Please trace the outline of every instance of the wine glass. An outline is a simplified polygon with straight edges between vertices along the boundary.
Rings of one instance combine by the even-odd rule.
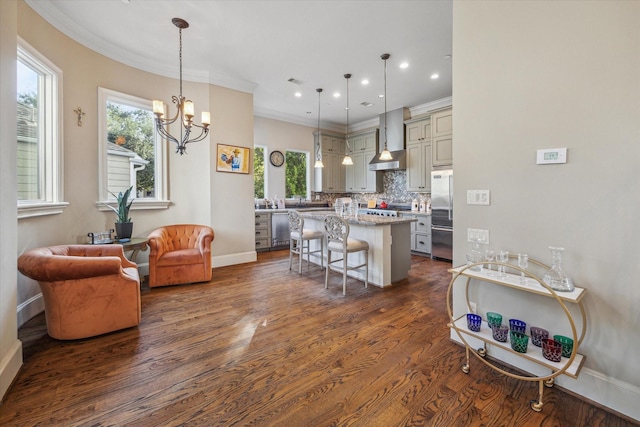
[[[523,269],[527,269],[528,265],[528,255],[519,253],[518,256],[518,266]],[[522,285],[527,285],[527,280],[524,272],[521,272],[520,283]]]
[[[498,255],[498,259],[501,263],[505,263],[508,262],[509,258],[509,252],[507,251],[501,250]],[[506,268],[507,267],[503,265],[499,267],[500,273],[500,277],[503,279],[507,279]]]
[[[495,261],[496,257],[496,254],[494,250],[488,249],[485,252],[485,256],[486,260],[488,263],[488,270],[487,275],[494,278],[495,274],[493,272],[491,263]]]

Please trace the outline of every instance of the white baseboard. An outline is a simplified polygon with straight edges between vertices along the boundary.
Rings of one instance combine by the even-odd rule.
[[[220,256],[216,256],[212,257],[212,267],[222,267],[232,265],[248,263],[257,261],[257,254],[254,250],[249,252],[232,254]]]
[[[602,373],[583,366],[577,379],[562,375],[555,378],[555,384],[572,393],[634,420],[640,421],[640,388],[634,385],[615,378],[609,377]],[[530,373],[541,375],[547,375],[548,371],[540,372],[541,366],[532,362],[528,362],[521,358],[505,351],[492,351],[492,356],[512,366]],[[471,337],[465,337],[472,348],[479,348],[483,346],[483,342]],[[464,345],[455,331],[451,330],[450,337],[454,342]],[[475,356],[471,355],[470,365],[481,362],[474,360]]]
[[[23,360],[22,357],[22,344],[20,340],[16,340],[11,347],[2,360],[0,360],[0,399],[2,399],[16,377],[22,365]]]
[[[27,321],[44,311],[44,303],[41,292],[17,306],[17,324],[18,328],[22,327]]]

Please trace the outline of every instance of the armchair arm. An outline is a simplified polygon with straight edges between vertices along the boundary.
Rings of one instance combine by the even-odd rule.
[[[214,238],[214,234],[213,230],[209,227],[202,227],[199,234],[197,239],[196,246],[200,251],[203,254],[207,253],[211,251],[211,244]]]
[[[103,245],[69,245],[69,255],[87,257],[98,257],[102,258],[106,256],[115,256],[119,257],[123,268],[137,268],[137,264],[127,259],[124,253],[123,247],[119,245],[109,244]]]
[[[65,254],[56,254],[48,248],[40,248],[28,251],[19,257],[18,262],[18,268],[20,272],[26,276],[38,281],[47,282],[74,279],[80,279],[99,276],[118,274],[122,274],[122,260],[117,256],[102,256],[98,257],[72,256]]]

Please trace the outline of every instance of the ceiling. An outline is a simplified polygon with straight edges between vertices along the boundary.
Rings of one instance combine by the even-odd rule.
[[[391,54],[387,62],[387,111],[402,107],[415,107],[452,97],[452,2],[431,0],[325,1],[300,0],[296,1],[112,0],[26,0],[29,5],[50,23],[76,41],[108,57],[140,69],[175,78],[179,75],[179,32],[170,20],[177,16],[189,22],[190,28],[183,30],[183,79],[210,83],[254,94],[254,114],[316,127],[318,118],[318,88],[325,89],[320,97],[322,127],[344,127],[346,120],[346,73],[352,74],[349,84],[349,123],[354,124],[377,118],[384,110],[384,66],[381,53]],[[403,61],[410,64],[405,70],[398,67]],[[289,78],[300,80],[300,85],[288,82]],[[366,87],[360,83],[365,77],[370,83]],[[362,101],[374,104],[369,107],[361,106]],[[430,79],[433,73],[439,74],[439,79]],[[340,92],[341,98],[334,98],[333,92]]]

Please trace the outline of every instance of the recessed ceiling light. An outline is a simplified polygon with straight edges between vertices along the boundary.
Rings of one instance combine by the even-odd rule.
[[[363,79],[361,82],[362,85],[367,85],[369,84],[369,80],[367,79]]]
[[[379,93],[378,98],[384,98],[384,94],[380,94]]]
[[[453,57],[452,56],[448,54],[449,55],[445,55],[444,58],[445,59],[449,60]]]
[[[296,92],[295,95],[295,97],[300,97],[302,96],[301,92]]]
[[[341,96],[339,92],[334,92],[333,97],[335,98],[339,98]]]
[[[399,67],[402,69],[404,69],[408,68],[409,65],[408,62],[405,62],[401,63]]]
[[[432,74],[430,78],[433,79],[437,79],[439,78],[439,74],[435,73],[433,74]]]

